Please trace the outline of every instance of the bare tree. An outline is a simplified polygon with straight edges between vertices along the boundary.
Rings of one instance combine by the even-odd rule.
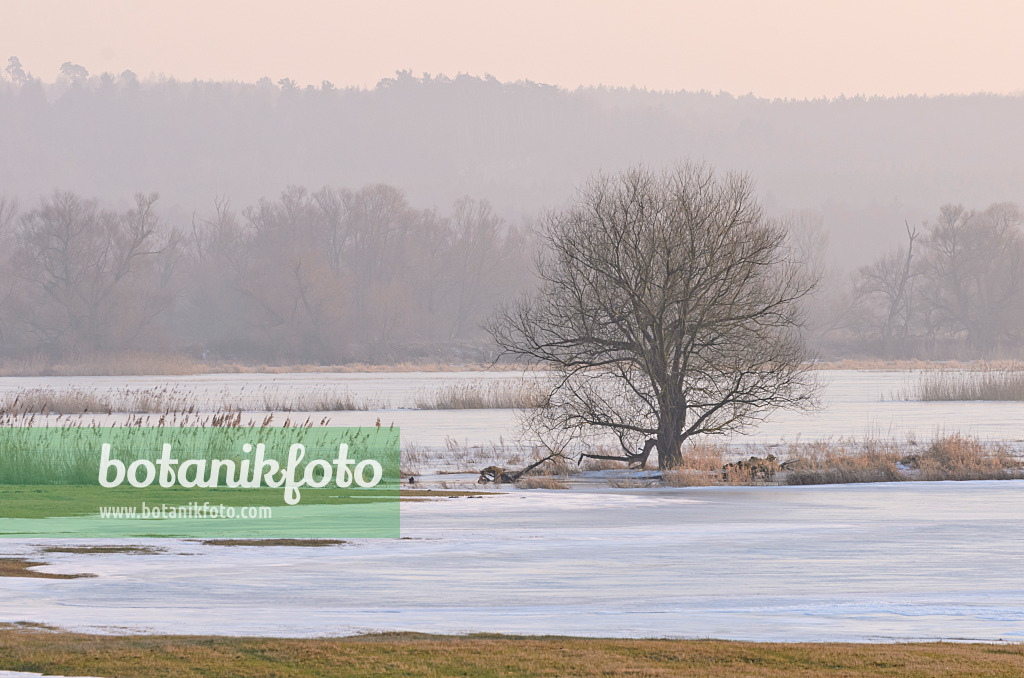
[[[973,353],[990,354],[1002,345],[1017,345],[1022,337],[1024,314],[1024,238],[1020,229],[1024,216],[1015,205],[996,203],[981,213],[960,206],[946,205],[941,208],[939,217],[928,233],[924,263],[928,283],[926,293],[932,324],[949,337],[962,339]]]
[[[804,407],[814,404],[817,389],[808,363],[811,357],[800,332],[805,318],[800,303],[816,284],[782,225],[766,218],[755,198],[751,179],[741,175],[718,175],[708,166],[687,164],[659,174],[640,167],[613,177],[600,175],[584,185],[572,207],[550,214],[541,226],[540,290],[500,309],[488,328],[504,353],[545,366],[555,374],[540,426],[554,432],[572,431],[580,438],[612,432],[623,448],[623,460],[645,464],[652,447],[656,447],[661,469],[677,466],[682,460],[681,443],[695,435],[737,432],[781,407]],[[636,451],[645,440],[646,451]]]
[[[856,305],[860,332],[869,334],[877,340],[883,356],[888,357],[895,353],[905,357],[913,319],[913,280],[919,274],[914,265],[914,245],[919,233],[907,224],[908,245],[885,255],[870,265],[859,269],[855,283]]]
[[[0,196],[0,345],[8,344],[7,327],[11,320],[7,311],[8,303],[14,292],[15,278],[10,263],[11,257],[10,253],[13,249],[13,228],[18,212],[17,203],[13,200]]]
[[[84,200],[73,193],[57,191],[50,199],[21,217],[14,264],[22,283],[22,320],[46,346],[63,350],[88,350],[118,348],[135,340],[173,300],[174,292],[159,287],[167,278],[157,259],[177,247],[177,235],[166,234],[154,210],[157,194],[136,194],[136,206],[123,213],[101,211],[94,201]]]

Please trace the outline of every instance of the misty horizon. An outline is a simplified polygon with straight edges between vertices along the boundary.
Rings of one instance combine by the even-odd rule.
[[[20,75],[9,65],[0,84],[0,122],[22,133],[0,142],[7,162],[0,168],[0,192],[28,206],[55,189],[70,190],[123,208],[135,192],[159,192],[167,212],[180,221],[224,198],[241,205],[277,195],[289,185],[357,187],[380,182],[398,187],[416,204],[442,208],[465,196],[489,201],[505,218],[524,224],[570,199],[577,184],[597,171],[611,172],[639,163],[665,167],[684,160],[706,160],[720,169],[751,173],[769,211],[779,216],[809,210],[819,214],[843,265],[860,266],[900,240],[905,222],[921,224],[949,202],[979,209],[998,202],[1024,202],[1024,148],[1012,131],[1024,109],[1024,96],[983,94],[786,100],[703,92],[665,92],[609,87],[565,88],[525,81],[512,83],[466,75],[420,78],[405,70],[369,89],[301,86],[287,79],[232,82],[138,79],[133,73],[90,75],[85,67],[70,63],[54,82],[44,83],[19,62]]]

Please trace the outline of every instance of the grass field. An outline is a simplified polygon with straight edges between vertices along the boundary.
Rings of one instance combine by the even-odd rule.
[[[748,676],[753,677],[880,676],[951,676],[1019,677],[1024,669],[1024,645],[938,643],[878,644],[805,644],[753,643],[707,640],[647,640],[481,635],[451,637],[410,634],[383,634],[331,639],[288,639],[170,636],[103,636],[67,633],[33,627],[0,624],[0,669],[41,672],[48,674],[110,676],[227,676],[270,677],[327,676],[456,676],[479,677],[516,676]]]

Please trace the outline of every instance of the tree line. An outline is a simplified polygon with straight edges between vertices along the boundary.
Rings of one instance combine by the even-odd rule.
[[[52,357],[127,350],[186,352],[198,357],[247,360],[328,362],[393,360],[401,358],[480,359],[488,353],[481,325],[498,300],[527,286],[531,272],[527,233],[497,216],[487,202],[467,198],[457,201],[447,213],[412,207],[398,188],[386,185],[370,185],[360,189],[288,187],[276,200],[263,199],[238,211],[225,199],[183,223],[169,223],[160,213],[157,194],[138,194],[128,209],[112,210],[73,192],[58,191],[23,210],[11,199],[0,199],[0,354],[7,357],[41,353]]]
[[[52,357],[129,350],[182,353],[217,359],[317,362],[490,359],[496,350],[482,327],[500,304],[537,287],[536,256],[541,251],[529,229],[502,218],[486,201],[463,197],[446,212],[413,207],[398,187],[376,183],[359,189],[289,187],[275,199],[263,199],[237,210],[226,198],[184,217],[163,215],[157,194],[137,194],[130,205],[117,211],[73,192],[56,191],[29,207],[0,196],[0,358],[40,354]],[[905,242],[851,273],[829,269],[828,243],[819,217],[806,212],[787,219],[794,241],[823,280],[804,302],[808,315],[807,340],[822,358],[872,357],[907,359],[1021,357],[1024,340],[1024,213],[1013,203],[996,203],[982,210],[945,204],[934,219],[906,228]]]
[[[857,355],[890,358],[937,358],[1022,357],[1024,344],[1024,212],[1014,203],[995,203],[981,210],[950,204],[941,207],[937,216],[917,227],[906,223],[906,241],[855,271],[848,279],[831,280],[816,302],[817,341],[823,350],[834,355]]]
[[[917,225],[945,201],[981,206],[997,201],[1024,202],[1024,136],[1015,132],[1024,114],[1024,96],[853,97],[804,101],[776,100],[709,92],[655,92],[632,88],[583,88],[571,91],[534,82],[504,82],[462,74],[451,77],[400,72],[370,88],[339,88],[329,83],[296,83],[283,72],[255,82],[193,81],[99,72],[90,64],[66,63],[60,70],[34,75],[31,63],[9,58],[0,64],[0,129],[16,132],[0,135],[0,193],[33,198],[59,185],[112,204],[142,188],[159,192],[164,214],[208,204],[218,195],[229,195],[241,207],[291,184],[361,186],[379,182],[401,187],[414,205],[448,205],[466,194],[487,199],[501,215],[516,221],[562,205],[596,168],[611,172],[643,162],[662,167],[686,158],[703,158],[722,170],[749,171],[757,180],[766,211],[775,217],[793,209],[815,209],[823,215],[834,247],[851,267],[868,263],[878,249],[899,243],[905,218]]]

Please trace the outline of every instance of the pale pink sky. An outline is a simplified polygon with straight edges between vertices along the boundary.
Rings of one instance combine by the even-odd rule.
[[[504,2],[480,0],[277,1],[261,0],[1,0],[0,11],[0,59],[15,54],[32,74],[52,81],[65,60],[81,64],[93,73],[131,69],[141,76],[161,74],[182,78],[255,80],[262,76],[295,78],[300,84],[372,85],[400,69],[448,75],[489,73],[503,81],[523,79],[572,87],[582,84],[636,85],[654,89],[723,91],[792,98],[865,94],[925,94],[1024,91],[1024,3],[1017,0],[708,0],[704,1],[518,0]]]

